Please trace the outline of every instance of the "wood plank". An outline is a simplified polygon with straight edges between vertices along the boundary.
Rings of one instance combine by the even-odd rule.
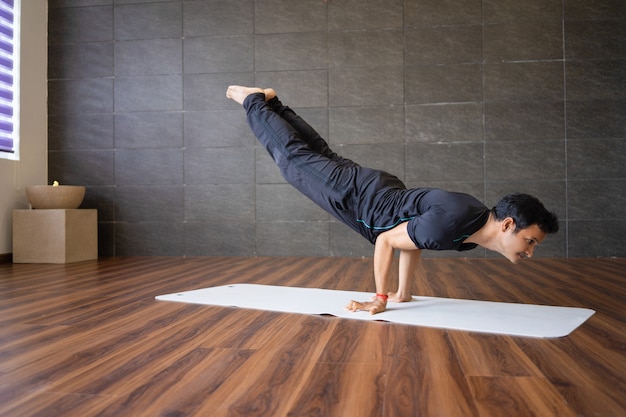
[[[468,379],[479,410],[481,415],[496,417],[509,417],[513,415],[517,417],[576,417],[576,413],[570,408],[555,388],[544,379],[536,377],[469,377]]]
[[[389,357],[385,367],[388,373],[384,401],[384,416],[406,416],[411,415],[439,417],[467,417],[478,416],[478,412],[461,368],[445,331],[437,329],[417,329],[413,327],[393,325],[390,330],[389,345]]]
[[[97,416],[112,404],[120,402],[120,398],[112,396],[86,395],[82,394],[68,393],[46,392],[38,391],[36,392],[28,392],[12,401],[0,404],[0,415],[10,417],[16,416],[23,417],[56,417],[60,416],[69,417],[74,417]]]
[[[254,352],[253,350],[237,349],[194,349],[157,373],[132,389],[117,402],[110,405],[101,412],[105,415],[116,416],[128,415],[133,416],[156,416],[160,415],[175,416],[190,416],[234,373]],[[90,415],[89,410],[84,410],[83,416]]]
[[[252,416],[413,416],[480,417],[542,415],[592,417],[622,415],[626,409],[626,332],[626,259],[538,259],[515,266],[502,259],[424,259],[411,289],[419,295],[589,307],[598,312],[567,338],[545,340],[432,329],[385,323],[156,301],[155,295],[240,282],[374,292],[371,258],[197,258],[139,257],[135,258],[109,258],[64,265],[28,264],[0,264],[0,415],[25,417],[121,415]],[[391,268],[397,271],[397,258]]]
[[[457,331],[450,331],[449,335],[465,376],[542,376],[542,374],[528,357],[509,336],[491,335]]]
[[[607,416],[622,415],[626,409],[626,400],[623,394],[626,390],[626,382],[624,378],[626,374],[626,357],[621,346],[621,354],[612,350],[611,355],[618,360],[603,360],[598,354],[604,350],[599,347],[600,343],[596,342],[596,338],[587,338],[579,334],[583,331],[572,334],[569,338],[549,342],[530,339],[518,339],[517,343],[533,362],[539,367],[546,378],[564,397],[570,405],[576,409],[579,415],[590,416],[596,415]]]
[[[385,371],[377,364],[339,362],[341,363],[318,363],[312,371],[306,388],[285,415],[292,416],[303,416],[336,417],[353,416],[374,417],[383,415],[383,394],[386,383]]]
[[[270,340],[260,349],[227,381],[195,412],[195,416],[284,416],[300,391],[306,384],[321,352],[335,327],[336,320],[301,315],[281,314],[281,320],[290,325],[281,328],[281,336]]]
[[[198,339],[227,313],[208,319],[202,311],[197,311],[176,325],[169,326],[147,335],[133,335],[127,340],[108,340],[87,350],[82,350],[67,360],[73,363],[64,363],[66,369],[63,374],[58,373],[54,379],[49,381],[51,389],[57,391],[104,395],[122,395],[135,386],[150,378],[168,364],[179,360],[185,355],[196,348]],[[100,375],[97,379],[85,378],[89,374]],[[80,367],[73,366],[74,362],[82,363]]]
[[[288,415],[301,416],[345,416],[349,415],[370,416],[380,415],[382,411],[382,394],[386,376],[383,365],[386,355],[388,332],[390,326],[386,323],[366,322],[351,320],[332,319],[336,322],[336,326],[307,382],[306,387],[288,412]]]
[[[387,342],[390,326],[388,323],[378,322],[366,322],[355,320],[345,320],[334,318],[330,320],[335,321],[335,328],[318,361],[322,363],[372,363],[382,365],[387,354]]]
[[[289,320],[283,314],[272,312],[265,312],[253,310],[230,308],[208,307],[205,313],[210,315],[222,310],[228,310],[230,314],[214,326],[213,326],[197,340],[198,346],[207,348],[211,347],[224,348],[257,349],[263,346],[281,336],[281,332],[290,324]]]

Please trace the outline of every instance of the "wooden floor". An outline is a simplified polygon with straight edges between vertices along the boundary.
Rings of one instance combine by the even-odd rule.
[[[247,416],[279,417],[283,416],[358,417],[366,416],[475,417],[515,416],[618,417],[626,415],[626,259],[593,259],[585,260],[537,259],[515,266],[502,259],[425,259],[412,293],[422,295],[595,308],[597,313],[565,339],[539,339],[490,335],[384,323],[155,301],[156,295],[231,283],[253,283],[364,291],[374,291],[371,259],[309,258],[158,258],[111,258],[65,265],[0,264],[0,416],[81,416],[191,416],[198,417]]]

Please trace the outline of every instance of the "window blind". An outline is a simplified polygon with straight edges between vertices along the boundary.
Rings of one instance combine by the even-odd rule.
[[[16,106],[18,94],[17,87],[17,71],[19,64],[17,52],[17,39],[18,33],[16,32],[15,5],[16,0],[0,0],[0,152],[16,154],[17,136],[16,122],[17,110]]]

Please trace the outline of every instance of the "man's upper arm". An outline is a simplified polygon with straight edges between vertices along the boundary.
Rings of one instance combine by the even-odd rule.
[[[403,222],[397,226],[392,229],[385,232],[378,236],[377,240],[381,238],[395,249],[412,250],[416,250],[418,249],[415,244],[410,237],[407,230],[407,226],[408,222]]]

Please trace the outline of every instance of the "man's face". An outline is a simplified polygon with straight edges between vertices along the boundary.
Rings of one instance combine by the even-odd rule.
[[[524,259],[532,257],[535,247],[544,240],[546,233],[541,230],[536,224],[524,229],[516,229],[515,224],[512,220],[506,224],[506,219],[503,223],[502,250],[502,254],[513,263],[516,264]]]

